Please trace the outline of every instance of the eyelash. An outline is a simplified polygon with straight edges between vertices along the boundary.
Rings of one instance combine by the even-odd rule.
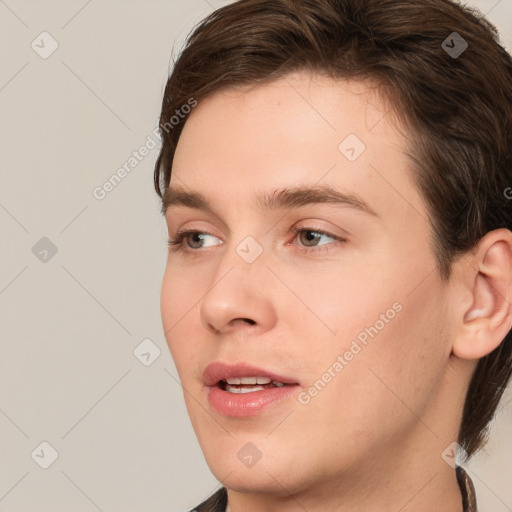
[[[183,243],[188,235],[193,234],[201,234],[210,235],[210,233],[198,230],[189,230],[185,229],[183,230],[179,230],[174,237],[170,237],[168,241],[169,248],[172,252],[197,253],[202,249],[197,249],[185,248],[184,243]],[[305,226],[296,226],[291,229],[295,239],[299,233],[306,232],[312,232],[320,235],[324,235],[340,242],[345,242],[347,241],[343,238],[332,234],[328,232]],[[309,253],[313,252],[318,253],[323,253],[329,251],[332,247],[329,246],[333,244],[326,244],[327,246],[320,249],[313,247],[306,247],[298,246],[298,251],[305,253]]]

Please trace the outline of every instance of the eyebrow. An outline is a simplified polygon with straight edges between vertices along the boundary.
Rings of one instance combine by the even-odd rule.
[[[265,193],[256,197],[256,207],[264,211],[295,208],[313,204],[333,204],[358,210],[379,218],[379,215],[357,195],[343,192],[329,185],[310,187],[305,186],[289,187],[275,190],[271,193]],[[218,216],[205,196],[198,192],[190,192],[177,186],[167,188],[162,199],[161,213],[165,215],[168,209],[172,207],[187,207],[204,211]]]

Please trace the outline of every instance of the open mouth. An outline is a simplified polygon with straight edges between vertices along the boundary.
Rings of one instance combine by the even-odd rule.
[[[243,377],[241,378],[223,379],[218,382],[217,385],[221,390],[233,393],[250,393],[274,388],[278,388],[290,385],[277,381],[272,380],[266,377]]]
[[[231,417],[244,417],[253,416],[290,398],[298,392],[300,385],[294,377],[283,375],[267,369],[257,367],[246,363],[228,364],[220,361],[216,361],[208,365],[203,372],[203,381],[207,395],[207,399],[211,407],[220,414]]]

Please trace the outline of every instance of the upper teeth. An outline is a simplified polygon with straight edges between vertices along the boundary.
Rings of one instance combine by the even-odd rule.
[[[269,384],[273,380],[267,377],[243,377],[239,378],[235,378],[225,379],[228,384],[233,385],[247,384],[250,385],[260,384],[261,385]]]

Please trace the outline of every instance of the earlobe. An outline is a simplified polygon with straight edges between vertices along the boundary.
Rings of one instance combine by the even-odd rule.
[[[498,347],[510,330],[512,322],[512,306],[511,302],[512,284],[512,233],[504,229],[489,232],[480,242],[477,250],[471,258],[468,268],[473,274],[473,280],[468,281],[473,303],[462,312],[462,320],[459,324],[459,329],[454,341],[453,354],[461,359],[480,359],[488,354]]]

